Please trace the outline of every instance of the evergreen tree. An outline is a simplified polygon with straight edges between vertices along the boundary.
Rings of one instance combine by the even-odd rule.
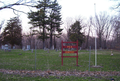
[[[56,47],[55,44],[55,36],[58,37],[60,37],[61,33],[62,30],[64,30],[60,28],[61,20],[61,13],[60,15],[61,6],[59,6],[59,5],[56,0],[52,3],[51,9],[52,7],[51,13],[50,11],[49,22],[49,26],[51,27],[47,29],[50,30],[50,48],[52,48],[52,38],[54,34],[54,47]],[[56,31],[57,34],[55,34]]]
[[[30,28],[33,29],[34,34],[39,34],[38,38],[41,39],[42,39],[43,43],[43,49],[45,45],[45,39],[49,38],[48,34],[50,30],[50,40],[52,40],[52,35],[54,31],[55,33],[55,29],[59,34],[60,36],[60,31],[61,33],[62,29],[60,29],[60,20],[61,22],[60,10],[61,8],[56,1],[56,0],[55,1],[45,0],[40,0],[42,1],[38,1],[38,5],[36,5],[36,7],[38,11],[34,12],[32,12],[28,13],[28,18],[30,19],[30,23],[34,26]],[[39,27],[39,30],[34,28]]]
[[[8,20],[7,25],[4,30],[2,34],[2,43],[5,44],[11,44],[12,48],[13,48],[14,45],[22,45],[22,32],[21,23],[18,17],[13,17],[15,18],[10,18],[12,19]]]
[[[40,38],[43,42],[43,48],[44,50],[45,43],[45,39],[49,38],[48,37],[46,31],[46,30],[48,23],[48,18],[47,13],[48,15],[48,10],[47,9],[51,8],[49,7],[50,5],[50,0],[41,0],[43,1],[38,1],[38,5],[36,5],[36,7],[38,11],[34,12],[32,12],[28,13],[28,18],[30,19],[30,23],[34,26],[30,28],[33,29],[34,34],[39,34],[38,37],[39,40]],[[39,27],[39,30],[41,31],[39,31],[36,29],[33,28],[37,28],[35,27]]]
[[[73,24],[72,24],[70,29],[69,30],[69,39],[72,41],[77,41],[78,39],[78,44],[79,46],[84,42],[85,38],[84,34],[82,32],[81,34],[81,29],[82,29],[81,25],[79,21],[77,21]]]

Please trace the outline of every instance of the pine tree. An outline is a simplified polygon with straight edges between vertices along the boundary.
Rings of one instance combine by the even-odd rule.
[[[9,19],[6,26],[2,34],[2,43],[5,44],[11,44],[12,48],[13,48],[14,45],[22,45],[22,32],[21,23],[18,17],[13,17],[15,18],[11,18],[10,21]]]
[[[52,48],[52,38],[54,34],[54,47],[56,47],[55,44],[55,36],[58,37],[60,37],[61,33],[62,30],[64,30],[60,28],[61,22],[61,13],[60,15],[61,5],[60,7],[56,0],[52,3],[51,9],[52,7],[51,13],[50,11],[49,21],[50,29],[49,27],[50,35],[50,48]],[[56,31],[57,34],[55,34]]]
[[[43,50],[45,46],[45,39],[49,38],[48,37],[46,31],[46,30],[48,23],[48,19],[47,15],[48,13],[47,9],[51,8],[49,7],[50,3],[50,0],[41,0],[43,1],[38,1],[38,5],[36,5],[36,7],[38,11],[36,12],[34,12],[28,13],[28,18],[30,19],[30,23],[34,26],[30,28],[33,29],[33,30],[34,34],[38,34],[38,39],[41,39],[43,42]],[[34,28],[38,27],[40,31],[39,32],[36,28],[35,30]]]
[[[77,21],[73,24],[72,24],[70,29],[69,30],[69,37],[71,41],[77,41],[78,39],[78,44],[79,46],[84,42],[85,38],[84,34],[82,32],[81,34],[81,29],[82,29],[81,25],[79,21]]]
[[[34,12],[28,13],[28,18],[30,19],[30,23],[34,26],[30,28],[33,29],[34,34],[39,34],[38,38],[41,39],[42,39],[43,43],[43,49],[45,45],[45,39],[49,38],[48,34],[49,35],[50,35],[50,40],[52,40],[52,36],[53,32],[57,31],[58,33],[59,34],[55,36],[59,36],[61,33],[62,29],[60,29],[60,25],[61,19],[60,10],[61,8],[58,4],[56,0],[55,1],[45,0],[40,0],[42,1],[38,1],[38,5],[36,5],[36,7],[38,11]],[[36,27],[39,27],[39,31],[38,29],[35,30]],[[52,46],[52,42],[51,45],[49,46]],[[49,33],[50,30],[50,34]]]

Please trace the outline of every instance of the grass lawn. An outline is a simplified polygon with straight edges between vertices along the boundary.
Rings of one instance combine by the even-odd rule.
[[[59,55],[61,51],[57,51],[51,50],[49,54],[47,51],[41,50],[36,50],[36,70],[43,70],[41,71],[49,70],[70,71],[88,71],[89,61],[89,51],[83,50],[79,51],[79,55],[78,64],[80,66],[76,66],[76,58],[64,58],[64,62],[62,67],[61,64],[61,57]],[[35,50],[33,53],[30,51],[26,51],[15,49],[10,52],[6,52],[2,50],[0,50],[0,69],[20,70],[35,70]],[[114,50],[113,53],[115,55],[111,56],[110,57],[111,51],[109,50],[98,50],[97,57],[97,65],[99,65],[103,67],[101,68],[95,68],[91,67],[90,70],[91,71],[120,71],[120,51],[118,51]],[[51,81],[61,81],[62,79],[63,78],[67,80],[74,78],[76,77],[61,77],[61,80],[59,77],[59,79],[55,77],[48,77],[50,78],[41,78],[44,81],[44,80],[45,79],[45,81],[51,79]],[[92,50],[91,53],[91,59],[90,64],[92,67],[95,63],[95,57],[94,50]],[[14,79],[12,77],[14,76],[19,78],[20,80],[21,81],[23,78],[19,76],[11,75],[6,75],[0,74],[0,76],[3,76],[1,79],[5,79],[4,76],[10,76],[10,79]],[[77,77],[76,80],[76,81],[80,79],[80,81],[83,79],[85,80],[82,81],[88,81],[88,79],[91,79],[90,77],[85,78],[81,78]],[[39,81],[40,78],[39,77],[29,77],[31,81],[34,81],[34,78],[36,78],[35,80]],[[93,78],[92,79],[94,79],[90,81],[96,80],[94,81],[105,81],[103,76],[101,80],[97,79],[97,80]],[[120,78],[116,77],[116,78],[120,80]],[[26,77],[24,78],[28,79],[28,77]],[[9,81],[13,81],[14,80],[9,80]],[[5,80],[1,80],[3,81]]]

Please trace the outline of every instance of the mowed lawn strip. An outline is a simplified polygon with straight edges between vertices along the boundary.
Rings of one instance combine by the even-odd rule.
[[[11,50],[11,52],[6,52],[2,50],[0,50],[0,69],[4,69],[19,70],[35,70],[35,64],[36,66],[36,70],[42,70],[42,71],[46,70],[50,70],[69,71],[88,71],[89,65],[89,51],[85,50],[82,50],[78,52],[79,57],[78,61],[78,65],[80,66],[76,66],[76,58],[64,58],[63,61],[63,66],[61,66],[61,56],[60,58],[61,51],[50,50],[48,53],[48,51],[40,50],[36,50],[36,65],[35,62],[35,51],[34,49],[33,53],[30,51],[24,51],[20,49],[14,49],[16,50]],[[97,53],[97,65],[101,66],[101,68],[93,68],[92,66],[96,65],[95,64],[95,57],[94,50],[91,50],[91,60],[90,62],[91,66],[90,71],[120,71],[120,64],[119,59],[120,61],[120,52],[115,50],[113,50],[113,56],[111,56],[111,50],[98,50]],[[73,54],[64,54],[67,55],[75,55]]]

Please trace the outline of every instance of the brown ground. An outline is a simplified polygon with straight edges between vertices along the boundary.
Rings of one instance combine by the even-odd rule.
[[[86,77],[90,77],[97,76],[101,77],[104,76],[102,77],[109,76],[120,76],[120,72],[118,71],[113,71],[107,72],[101,71],[103,72],[99,71],[93,72],[84,71],[86,72],[82,72],[78,71],[80,72],[74,71],[56,71],[58,70],[54,71],[49,71],[51,70],[45,71],[38,71],[40,70],[36,71],[22,70],[10,70],[0,69],[0,73],[9,74],[18,75],[25,76],[29,76],[33,77],[38,76],[44,77],[51,76],[59,76],[57,77],[64,76],[73,76]]]

